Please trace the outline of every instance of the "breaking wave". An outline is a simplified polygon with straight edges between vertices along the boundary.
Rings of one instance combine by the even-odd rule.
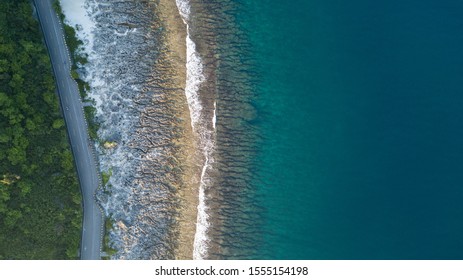
[[[208,121],[212,122],[215,129],[215,110],[214,117],[210,120],[206,119],[200,99],[199,92],[200,86],[205,80],[203,73],[203,66],[200,55],[196,50],[196,45],[190,37],[190,29],[188,24],[190,13],[190,4],[188,0],[176,0],[177,7],[182,18],[187,27],[186,45],[187,55],[186,69],[187,73],[185,92],[190,112],[192,129],[198,137],[199,143],[199,147],[202,153],[204,162],[202,169],[199,190],[199,200],[197,210],[197,217],[196,230],[193,247],[193,259],[203,259],[207,257],[208,245],[209,240],[207,234],[208,229],[210,225],[209,221],[208,208],[206,204],[206,196],[205,191],[210,184],[210,180],[207,172],[212,168],[211,165],[214,161],[212,154],[214,147],[214,131],[209,130],[207,125]]]

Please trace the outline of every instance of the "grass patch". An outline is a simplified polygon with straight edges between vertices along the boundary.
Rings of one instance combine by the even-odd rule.
[[[114,221],[112,218],[108,218],[106,219],[105,220],[105,228],[103,244],[103,252],[107,255],[101,258],[107,260],[109,260],[111,257],[113,255],[118,252],[117,251],[117,250],[111,247],[110,243],[109,232],[113,229]]]
[[[90,138],[94,141],[99,142],[99,138],[97,133],[100,126],[100,125],[96,120],[95,116],[96,112],[95,108],[91,106],[85,106],[84,109],[85,116],[87,120],[88,124],[88,131]]]
[[[110,168],[109,172],[103,172],[101,173],[102,175],[102,179],[104,187],[106,185],[107,185],[108,182],[110,177],[112,176],[112,171]]]

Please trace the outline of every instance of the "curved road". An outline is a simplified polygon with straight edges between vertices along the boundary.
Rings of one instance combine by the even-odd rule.
[[[89,260],[100,259],[101,246],[102,242],[102,213],[95,201],[95,192],[99,185],[100,181],[97,171],[97,167],[88,136],[87,127],[77,84],[72,78],[70,74],[71,62],[62,27],[56,13],[53,8],[50,0],[34,0],[35,5],[40,23],[42,28],[53,68],[61,105],[77,169],[83,200],[83,221],[81,245],[81,259]]]

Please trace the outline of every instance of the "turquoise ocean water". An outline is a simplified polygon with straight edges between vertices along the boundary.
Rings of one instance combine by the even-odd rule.
[[[240,7],[234,16],[248,43],[247,55],[252,56],[255,79],[253,83],[255,117],[249,121],[259,134],[250,169],[253,205],[240,205],[258,214],[258,221],[245,223],[243,232],[253,236],[255,249],[240,255],[239,234],[230,233],[225,237],[237,241],[223,258],[307,259],[463,259],[463,71],[463,2],[450,0],[434,1],[428,0],[376,1],[296,0],[290,1],[236,0]],[[223,121],[218,110],[217,123]]]

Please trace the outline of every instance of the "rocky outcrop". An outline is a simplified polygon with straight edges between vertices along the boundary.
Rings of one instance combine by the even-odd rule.
[[[112,173],[107,184],[112,186],[104,192],[101,189],[97,196],[107,215],[115,221],[113,229],[110,233],[110,243],[118,252],[111,258],[120,259],[174,259],[178,245],[176,241],[179,234],[178,225],[179,211],[182,207],[182,199],[179,195],[186,186],[184,172],[187,168],[185,141],[185,131],[189,126],[189,122],[184,91],[184,81],[178,67],[179,57],[173,57],[169,46],[165,43],[167,34],[166,28],[159,18],[159,8],[155,1],[140,1],[86,0],[87,8],[95,24],[93,48],[89,56],[89,62],[84,69],[85,78],[91,85],[89,96],[96,101],[97,113],[97,120],[101,125],[98,134],[102,141],[108,143],[118,143],[109,147],[98,147],[101,171]]]

